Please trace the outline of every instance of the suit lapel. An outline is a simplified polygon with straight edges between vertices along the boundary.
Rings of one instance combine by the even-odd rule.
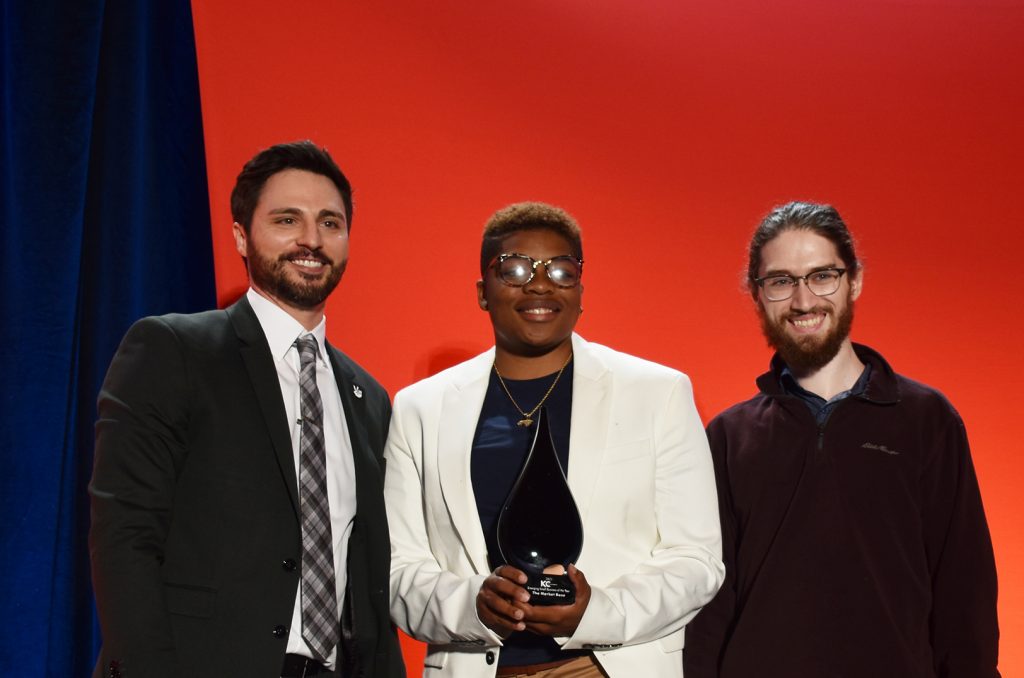
[[[226,310],[240,342],[240,352],[261,410],[262,418],[272,444],[273,450],[297,520],[299,515],[294,459],[286,413],[282,397],[280,384],[267,341],[257,318],[244,295],[238,302]]]
[[[492,349],[468,363],[454,376],[443,393],[437,444],[437,462],[444,502],[450,517],[476,573],[485,573],[490,571],[486,556],[486,546],[473,492],[470,474],[470,452],[485,395],[494,355]],[[607,442],[608,423],[611,405],[612,375],[601,360],[590,350],[586,341],[574,334],[573,414],[571,422],[568,482],[584,524],[591,504]]]
[[[460,369],[446,388],[442,397],[437,445],[437,463],[443,497],[450,517],[476,573],[489,573],[486,545],[473,491],[470,470],[472,443],[483,404],[494,354],[493,349],[471,360]]]
[[[574,364],[568,476],[567,480],[581,516],[582,522],[586,525],[588,512],[593,500],[593,496],[607,443],[607,435],[611,404],[612,374],[590,349],[586,341],[573,334]]]
[[[339,392],[352,448],[356,480],[357,510],[366,503],[359,498],[360,489],[371,492],[375,487],[366,487],[370,478],[366,474],[369,469],[379,467],[373,456],[367,430],[367,425],[369,414],[363,398],[363,386],[355,381],[355,374],[342,354],[328,343],[328,354]]]

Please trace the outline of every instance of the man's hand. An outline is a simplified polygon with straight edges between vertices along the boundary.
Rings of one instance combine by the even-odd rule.
[[[591,595],[591,589],[583,573],[576,568],[574,564],[570,564],[568,570],[569,577],[576,590],[575,602],[570,605],[538,606],[526,605],[520,606],[525,614],[523,618],[526,630],[539,635],[555,637],[567,637],[574,634],[589,603]],[[523,580],[525,584],[525,575]]]
[[[495,569],[482,584],[476,599],[477,614],[480,620],[503,639],[515,631],[521,631],[527,628],[523,621],[525,614],[523,607],[530,596],[523,587],[527,580],[526,574],[510,565],[504,565]]]

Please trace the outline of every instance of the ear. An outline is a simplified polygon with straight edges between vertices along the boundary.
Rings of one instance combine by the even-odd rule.
[[[747,290],[750,296],[751,301],[756,310],[760,311],[763,310],[764,305],[759,295],[760,288],[754,285],[748,283]]]
[[[855,274],[851,275],[850,282],[851,288],[850,295],[850,299],[854,301],[859,297],[862,291],[863,281],[863,267],[860,267]]]
[[[247,256],[247,236],[243,227],[238,223],[234,221],[232,228],[235,241],[236,250],[243,258]]]
[[[488,302],[485,296],[485,286],[482,279],[476,282],[477,295],[478,299],[478,305],[481,310],[488,311]]]

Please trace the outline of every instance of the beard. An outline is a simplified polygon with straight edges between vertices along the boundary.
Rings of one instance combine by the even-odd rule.
[[[811,311],[824,313],[833,318],[834,322],[830,331],[824,337],[806,336],[793,336],[786,331],[789,316],[773,320],[769,318],[762,308],[758,309],[763,333],[769,346],[776,350],[781,358],[790,369],[799,373],[813,372],[827,365],[837,354],[850,333],[854,314],[854,300],[848,297],[845,307],[836,317],[834,307],[828,306],[814,307]]]
[[[347,262],[336,263],[321,253],[302,248],[283,255],[275,260],[264,257],[261,252],[250,248],[247,254],[249,272],[254,285],[274,297],[300,310],[312,310],[322,305],[340,281],[345,270]],[[303,258],[316,260],[328,266],[326,277],[305,276],[300,272],[291,272],[286,268],[289,259]]]

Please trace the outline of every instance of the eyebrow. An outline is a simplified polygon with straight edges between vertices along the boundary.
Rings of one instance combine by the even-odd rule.
[[[339,212],[335,210],[325,209],[320,211],[318,218],[333,217],[339,220],[343,221],[347,223],[347,217],[343,212]]]
[[[801,276],[797,276],[787,269],[781,269],[777,270],[769,270],[758,278],[764,278],[780,276],[797,277],[803,277]],[[843,268],[837,264],[833,263],[814,267],[807,271],[806,275],[807,275],[824,270]]]
[[[269,210],[267,214],[274,215],[295,215],[300,216],[303,212],[299,208],[291,207],[282,207]],[[318,215],[318,220],[327,217],[333,217],[347,223],[347,219],[344,213],[330,209],[322,209]]]

